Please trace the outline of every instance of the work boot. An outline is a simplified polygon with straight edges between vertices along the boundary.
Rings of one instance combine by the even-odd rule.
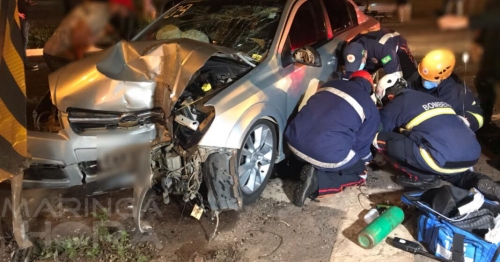
[[[428,178],[414,177],[416,176],[411,177],[407,175],[399,175],[396,180],[397,184],[398,184],[406,188],[415,188],[424,190],[436,187],[440,184],[441,180],[437,177],[439,176],[433,176]]]
[[[295,191],[294,196],[293,202],[297,207],[302,207],[307,198],[315,199],[318,194],[319,183],[318,185],[318,177],[316,173],[316,169],[312,165],[308,164],[302,168],[300,176],[301,180]]]
[[[487,199],[500,201],[500,185],[496,182],[488,178],[483,178],[479,180],[477,184],[477,188]]]

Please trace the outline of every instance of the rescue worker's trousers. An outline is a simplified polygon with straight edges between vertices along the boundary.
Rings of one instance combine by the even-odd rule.
[[[487,176],[467,170],[449,174],[443,174],[436,171],[426,164],[426,161],[420,153],[420,149],[417,144],[404,135],[399,133],[391,132],[382,132],[378,134],[377,140],[380,151],[395,168],[403,172],[411,178],[416,181],[420,179],[429,180],[437,176],[446,181],[447,181],[460,188],[469,189],[476,186],[479,179],[487,178]],[[464,169],[469,167],[463,167]]]
[[[318,186],[319,184],[318,192],[319,196],[323,195],[339,193],[345,188],[351,186],[359,185],[364,183],[366,178],[367,172],[364,160],[359,160],[354,164],[342,169],[338,170],[333,170],[323,169],[315,167],[315,173],[318,177]],[[293,155],[294,158],[303,163],[307,162],[297,156]]]
[[[316,168],[316,172],[318,176],[319,191],[318,189],[319,196],[338,193],[342,191],[347,187],[359,185],[364,183],[366,179],[367,172],[364,160],[360,160],[351,166],[343,169],[332,171],[334,170],[322,170]]]

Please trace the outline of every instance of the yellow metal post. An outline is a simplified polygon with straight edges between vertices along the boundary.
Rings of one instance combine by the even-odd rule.
[[[26,106],[26,91],[24,65],[22,55],[23,49],[21,39],[20,19],[18,13],[16,0],[0,0],[0,111],[0,182],[8,179],[12,179],[12,204],[14,236],[21,250],[32,246],[26,235],[19,206],[22,198],[22,186],[23,172],[28,164],[29,155],[27,151]]]

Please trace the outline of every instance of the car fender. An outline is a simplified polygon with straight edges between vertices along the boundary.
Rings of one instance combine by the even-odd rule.
[[[226,146],[230,148],[240,148],[243,142],[245,135],[249,132],[250,128],[257,120],[262,119],[267,119],[276,124],[278,129],[276,130],[278,134],[278,145],[281,145],[281,135],[284,130],[286,121],[283,116],[280,110],[272,104],[263,102],[254,105],[245,111],[245,112],[238,120],[236,124],[233,128],[226,142]]]
[[[243,142],[244,137],[254,123],[260,119],[267,119],[276,124],[277,125],[278,143],[280,150],[278,153],[281,153],[282,140],[281,136],[284,130],[286,124],[286,120],[280,110],[275,106],[266,101],[264,102],[257,103],[246,109],[231,127],[229,132],[225,132],[219,128],[212,129],[219,123],[214,122],[210,129],[200,143],[201,146],[206,146],[230,148],[239,149]],[[213,140],[214,134],[218,134],[219,142],[222,135],[228,134],[224,144],[216,143]],[[217,114],[217,108],[216,110],[216,116]]]

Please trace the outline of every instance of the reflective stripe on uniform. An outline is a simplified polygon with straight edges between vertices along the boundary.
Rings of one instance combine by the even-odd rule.
[[[420,152],[422,157],[427,164],[428,164],[430,168],[437,172],[445,174],[454,174],[464,172],[469,169],[468,167],[464,168],[452,169],[448,169],[440,167],[439,166],[432,157],[426,149],[420,148]]]
[[[424,112],[414,118],[406,125],[406,129],[409,130],[413,129],[414,127],[431,118],[440,115],[446,115],[444,114],[454,115],[456,114],[454,110],[451,108],[435,108]]]
[[[484,119],[482,115],[468,111],[466,112],[470,114],[477,120],[479,126],[477,127],[481,128],[482,127],[484,123]]]
[[[383,36],[379,41],[380,44],[384,45],[389,39],[393,37],[401,35],[397,32],[393,32],[395,33],[388,33]]]
[[[303,153],[298,150],[289,144],[288,145],[290,149],[295,155],[309,163],[317,167],[329,169],[338,168],[344,165],[354,158],[355,154],[354,150],[350,150],[346,158],[340,162],[336,163],[327,163],[319,161],[311,157],[310,157]]]
[[[417,126],[423,122],[436,116],[443,115],[456,115],[455,111],[451,108],[435,108],[424,112],[414,118],[406,125],[406,130],[410,130]],[[466,171],[468,168],[454,169],[448,169],[440,167],[435,161],[428,151],[420,147],[420,152],[423,159],[428,164],[430,168],[437,172],[445,174],[452,174]]]
[[[366,118],[363,108],[353,97],[346,93],[342,91],[332,87],[325,87],[320,89],[316,92],[319,92],[326,91],[334,94],[342,98],[347,102],[353,107],[360,117],[362,122],[364,122]]]
[[[365,160],[371,157],[372,155],[371,151],[369,154],[362,158],[362,160]]]

